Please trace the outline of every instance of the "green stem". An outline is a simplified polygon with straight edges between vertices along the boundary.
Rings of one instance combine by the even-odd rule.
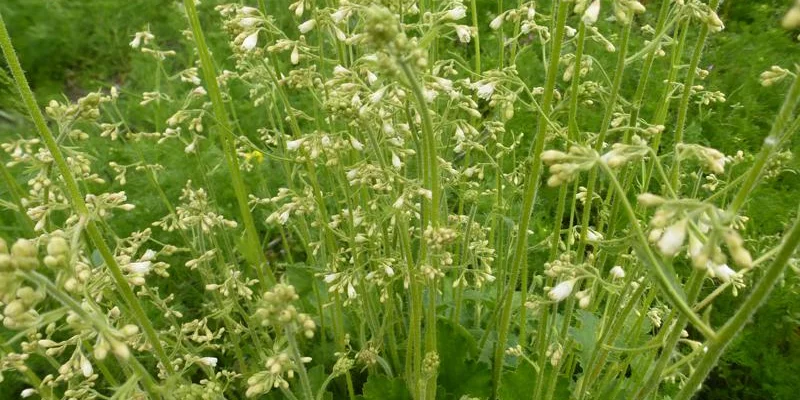
[[[527,233],[539,186],[542,166],[541,157],[547,132],[547,123],[548,115],[553,99],[553,94],[564,35],[566,20],[570,7],[565,3],[559,5],[555,32],[552,37],[553,42],[537,126],[534,149],[531,155],[530,168],[524,194],[513,257],[510,270],[510,276],[506,287],[498,329],[498,339],[495,346],[493,362],[493,398],[497,398],[502,376],[502,368],[504,363],[506,342],[510,327],[513,298],[512,294],[518,283],[520,272],[527,257]],[[523,288],[527,289],[527,282],[523,282]]]
[[[53,159],[61,175],[66,187],[66,193],[74,210],[81,218],[86,220],[86,232],[97,249],[111,274],[117,288],[125,302],[132,312],[135,320],[143,329],[145,336],[152,347],[157,358],[170,376],[173,372],[172,365],[159,340],[157,333],[128,283],[121,269],[108,246],[105,242],[100,231],[92,219],[76,180],[43,116],[37,104],[13,47],[1,13],[0,15],[0,44],[24,103],[37,129]]]
[[[262,286],[273,285],[276,281],[274,274],[268,264],[264,253],[261,249],[261,243],[248,202],[247,191],[241,173],[235,148],[235,140],[233,136],[229,118],[217,80],[214,63],[206,43],[194,0],[183,0],[200,60],[202,70],[216,121],[219,127],[220,140],[222,145],[242,220],[245,226],[245,234],[246,246],[243,254],[255,269]]]
[[[702,24],[700,31],[687,71],[687,75],[683,85],[683,91],[678,113],[674,142],[675,147],[682,142],[688,111],[688,105],[692,87],[696,76],[698,67],[709,31],[709,24]],[[671,184],[679,193],[680,158],[676,153],[674,158],[673,165],[671,172]],[[712,10],[716,10],[720,0],[711,0],[708,7]]]

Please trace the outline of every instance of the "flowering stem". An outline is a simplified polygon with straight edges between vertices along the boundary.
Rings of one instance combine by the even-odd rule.
[[[552,38],[553,42],[537,126],[537,133],[535,139],[535,146],[531,155],[529,172],[524,194],[513,257],[510,267],[510,274],[503,300],[501,314],[498,329],[498,337],[495,347],[493,362],[492,388],[493,398],[497,397],[501,382],[506,343],[509,330],[513,300],[512,294],[517,285],[520,273],[527,256],[527,233],[535,201],[537,196],[542,166],[541,157],[547,132],[547,117],[553,98],[553,94],[564,35],[566,20],[570,7],[566,4],[559,4],[557,20],[555,32]],[[523,282],[523,302],[524,294],[527,290],[527,282]]]
[[[674,145],[678,145],[682,142],[688,111],[688,105],[692,87],[696,76],[698,67],[709,31],[709,25],[703,23],[687,70],[687,75],[683,85],[683,91],[678,113],[674,141]],[[671,183],[679,192],[680,158],[676,153],[674,159],[671,174]],[[712,10],[716,10],[720,0],[711,0],[708,7]]]
[[[287,341],[288,346],[294,360],[299,376],[303,393],[303,398],[307,400],[312,400],[314,398],[307,372],[301,356],[293,327],[287,324],[284,329],[284,331]]]
[[[714,338],[716,335],[712,328],[707,325],[693,310],[676,288],[673,283],[674,278],[668,277],[667,273],[662,267],[661,262],[655,255],[650,247],[646,236],[637,222],[636,214],[616,176],[608,165],[601,161],[597,162],[605,171],[618,194],[630,221],[630,225],[638,242],[638,246],[635,246],[641,260],[647,265],[654,274],[657,282],[666,296],[670,299],[674,306],[680,310],[706,338]]]
[[[132,312],[135,320],[143,329],[145,336],[152,347],[157,358],[170,376],[173,372],[171,363],[159,340],[158,335],[126,279],[122,271],[96,224],[92,219],[76,180],[43,116],[37,104],[12,45],[2,14],[0,14],[0,45],[13,75],[18,90],[39,134],[42,138],[56,165],[64,181],[66,192],[73,208],[80,217],[86,220],[86,232],[103,259],[123,299]]]
[[[768,297],[783,273],[790,259],[800,244],[800,218],[798,218],[793,225],[787,235],[784,236],[783,243],[778,253],[772,263],[766,270],[764,275],[747,298],[736,312],[718,332],[717,337],[710,341],[707,352],[702,357],[680,392],[676,395],[675,400],[686,400],[690,399],[715,365],[723,352]]]
[[[248,202],[246,189],[239,165],[232,132],[229,119],[218,83],[213,61],[206,43],[194,0],[184,0],[184,4],[191,28],[194,41],[196,45],[208,93],[211,100],[215,118],[219,127],[220,138],[240,212],[245,228],[246,247],[242,252],[249,262],[253,264],[262,286],[275,284],[276,280],[272,271],[261,248],[261,243]]]
[[[477,4],[476,0],[471,0],[471,8],[472,24],[474,31],[475,35],[474,39],[475,63],[475,71],[473,71],[476,75],[480,75],[482,70],[481,69],[481,56],[480,37],[479,33],[478,24]]]
[[[45,276],[36,272],[27,272],[21,275],[26,279],[35,283],[42,288],[51,296],[64,306],[95,327],[101,336],[108,334],[109,328],[105,322],[90,314],[77,302],[57,287]],[[156,388],[154,379],[150,374],[139,362],[135,357],[129,357],[126,361],[140,376],[145,390],[151,398],[160,400],[161,396]]]

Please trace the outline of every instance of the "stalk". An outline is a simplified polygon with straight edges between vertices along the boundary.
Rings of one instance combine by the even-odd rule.
[[[696,74],[696,70],[699,63],[709,30],[708,24],[702,24],[698,38],[687,71],[687,75],[683,87],[683,91],[678,113],[674,142],[676,146],[682,142],[688,111],[690,90],[693,85]],[[676,154],[671,172],[671,184],[679,193],[680,159]],[[711,0],[708,7],[712,10],[716,10],[720,0]]]
[[[121,296],[133,314],[133,318],[142,328],[145,336],[152,347],[156,357],[166,370],[168,375],[172,375],[174,371],[171,363],[159,340],[158,335],[130,286],[96,224],[92,219],[76,180],[71,171],[52,133],[48,127],[45,119],[37,104],[13,47],[3,17],[0,13],[0,45],[13,75],[18,90],[39,134],[42,138],[56,165],[64,181],[66,192],[73,209],[80,217],[86,221],[86,231],[90,239],[99,252],[107,267]]]
[[[552,38],[552,48],[538,122],[535,146],[532,154],[530,169],[525,189],[522,208],[510,273],[510,277],[506,291],[514,291],[517,285],[520,273],[527,255],[527,233],[535,201],[538,191],[542,168],[541,157],[547,131],[547,115],[551,106],[564,34],[566,20],[569,9],[568,4],[559,4],[555,33]],[[513,296],[506,292],[502,307],[502,311],[498,328],[498,338],[495,348],[493,370],[493,397],[496,399],[501,382],[506,343],[511,321],[511,313]],[[523,282],[523,288],[527,289],[527,282]]]
[[[184,4],[198,53],[202,70],[214,113],[215,118],[220,129],[220,139],[237,201],[241,217],[245,226],[245,237],[247,248],[243,255],[253,264],[259,279],[263,287],[275,284],[276,280],[273,272],[267,262],[266,257],[261,249],[261,243],[247,199],[247,190],[242,176],[234,146],[235,139],[233,136],[229,118],[216,77],[215,67],[205,40],[194,0],[184,0]]]

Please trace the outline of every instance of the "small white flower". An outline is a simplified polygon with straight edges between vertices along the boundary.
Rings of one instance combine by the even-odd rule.
[[[496,17],[491,21],[489,25],[492,30],[496,30],[500,28],[504,20],[504,14],[501,14]]]
[[[396,153],[392,152],[392,158],[391,156],[392,164],[395,169],[400,169],[402,166],[402,161]]]
[[[357,293],[353,285],[349,283],[348,282],[347,290],[347,294],[350,299],[353,299],[357,297]]]
[[[80,365],[81,370],[84,377],[88,378],[88,377],[92,376],[93,372],[93,369],[91,364],[87,357],[83,356],[81,356]]]
[[[305,140],[305,138],[302,138],[290,141],[286,142],[286,147],[288,151],[294,151],[300,148],[300,147]]]
[[[344,9],[340,9],[335,12],[331,14],[331,18],[334,22],[338,24],[339,23],[347,17],[349,13],[348,10]]]
[[[620,266],[614,266],[609,272],[609,274],[612,278],[617,279],[621,279],[625,277],[625,273],[624,269]]]
[[[216,357],[203,357],[199,359],[198,360],[199,363],[213,368],[216,367],[218,360]]]
[[[149,272],[152,266],[152,261],[141,261],[139,262],[135,262],[128,265],[127,268],[130,271],[134,273],[145,274]]]
[[[306,21],[301,24],[298,26],[298,30],[303,34],[309,32],[315,28],[316,24],[316,20],[312,19],[307,21]]]
[[[686,238],[686,228],[687,224],[686,220],[682,220],[666,228],[663,233],[657,244],[661,253],[667,256],[674,256],[683,244]]]
[[[290,56],[290,60],[293,65],[297,65],[299,63],[300,59],[299,48],[296,46],[294,46],[293,50]]]
[[[595,24],[598,19],[599,15],[600,7],[600,0],[594,0],[589,6],[586,10],[583,15],[582,20],[584,24],[590,26]]]
[[[482,99],[486,100],[490,100],[493,93],[495,89],[496,84],[493,82],[488,82],[486,83],[478,84],[477,89],[477,96]]]
[[[372,104],[376,104],[380,102],[384,96],[386,92],[388,87],[384,86],[376,91],[370,95],[370,101]]]
[[[445,19],[454,20],[458,20],[464,18],[466,15],[466,8],[462,6],[459,6],[455,8],[448,11],[445,15]]]
[[[358,151],[362,151],[364,149],[364,145],[354,137],[351,136],[350,138],[350,142],[353,148]]]
[[[568,280],[560,283],[554,287],[550,289],[548,293],[548,297],[555,302],[559,302],[567,298],[572,292],[574,285],[574,280]]]
[[[592,229],[588,229],[586,235],[586,240],[590,242],[598,242],[603,240],[603,234]]]
[[[251,27],[257,24],[260,20],[259,18],[251,17],[245,17],[247,18],[242,18],[239,22],[239,26],[244,28]]]
[[[724,282],[730,282],[735,275],[736,275],[736,271],[731,268],[726,264],[714,265],[709,261],[709,267],[713,268],[713,274],[717,277]]]
[[[469,43],[471,39],[471,35],[472,36],[470,27],[465,25],[456,25],[455,30],[460,42],[463,43]]]
[[[142,261],[151,261],[156,257],[157,253],[155,250],[149,249],[145,251],[145,252],[141,258]]]
[[[141,44],[141,37],[137,34],[134,38],[129,44],[130,47],[134,48],[138,48]],[[22,397],[26,397],[28,396],[24,396]]]
[[[254,49],[257,45],[258,41],[258,33],[260,33],[256,30],[245,38],[242,43],[240,48],[246,51],[250,51]]]
[[[324,276],[324,282],[329,284],[333,282],[337,279],[338,279],[339,274],[337,273],[332,273]]]
[[[20,393],[20,397],[22,398],[26,398],[30,397],[36,393],[37,392],[35,389],[31,388],[29,388],[22,390]]]
[[[336,65],[333,70],[333,74],[336,76],[345,76],[349,74],[350,72],[348,69],[340,65]]]

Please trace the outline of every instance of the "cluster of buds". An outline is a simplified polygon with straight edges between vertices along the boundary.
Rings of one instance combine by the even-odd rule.
[[[429,225],[423,233],[423,237],[427,244],[433,249],[438,251],[443,249],[448,245],[454,242],[457,237],[457,232],[453,229],[445,227],[438,227],[434,228],[433,226]]]
[[[246,397],[254,397],[266,393],[275,388],[280,388],[286,391],[289,387],[289,383],[287,379],[291,379],[295,377],[295,372],[299,367],[295,363],[289,353],[284,351],[272,356],[268,357],[265,365],[266,369],[253,375],[247,380],[248,388],[246,392]],[[301,362],[306,363],[310,362],[312,358],[306,357],[302,357]]]
[[[776,65],[772,65],[770,69],[763,72],[759,76],[761,85],[765,87],[771,86],[783,80],[788,76],[794,76],[793,72]],[[798,14],[800,14],[800,6],[798,9]],[[800,19],[800,15],[798,15],[799,20]]]
[[[542,162],[549,166],[549,171],[551,175],[547,182],[549,186],[554,187],[570,182],[576,178],[580,172],[588,170],[595,166],[599,158],[596,152],[592,149],[580,146],[570,146],[568,153],[555,150],[550,150],[544,151],[541,155]]]
[[[725,28],[724,24],[715,11],[706,4],[698,1],[691,1],[685,2],[684,0],[680,0],[679,4],[684,7],[685,12],[690,16],[706,24],[710,32],[719,32]]]
[[[262,297],[264,302],[256,311],[255,316],[262,321],[262,325],[266,326],[281,327],[291,327],[302,332],[306,338],[313,338],[316,325],[312,318],[308,314],[299,313],[292,303],[299,298],[293,286],[284,284],[277,284],[269,291],[264,293]]]
[[[22,279],[16,275],[16,271],[29,271],[40,265],[37,257],[38,251],[34,243],[25,239],[19,239],[9,249],[6,242],[0,237],[0,299],[5,305],[1,317],[4,326],[9,329],[24,329],[38,320],[38,314],[33,307],[45,298],[44,292],[35,291],[32,287],[22,286]]]
[[[439,368],[440,362],[440,358],[437,352],[433,351],[426,353],[422,363],[422,371],[423,375],[427,377],[431,377],[435,375]]]
[[[634,14],[643,14],[646,10],[645,6],[640,2],[636,0],[615,0],[613,4],[613,9],[616,20],[621,23],[626,25],[630,23]]]
[[[631,144],[616,143],[612,145],[611,150],[601,156],[601,161],[605,163],[612,168],[618,168],[632,161],[638,160],[646,155],[649,150],[647,143],[637,135],[632,135]]]
[[[728,162],[728,158],[721,152],[715,149],[695,144],[685,144],[681,143],[676,146],[677,156],[681,158],[694,157],[698,159],[708,170],[718,174],[724,173],[725,164]]]

